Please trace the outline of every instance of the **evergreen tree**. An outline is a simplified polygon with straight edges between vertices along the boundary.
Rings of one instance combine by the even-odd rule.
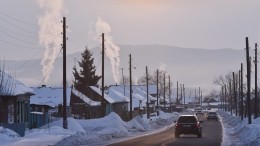
[[[86,94],[87,88],[90,86],[98,86],[98,82],[101,77],[101,76],[96,75],[96,68],[94,64],[94,58],[92,58],[92,54],[88,48],[86,47],[85,51],[81,54],[82,56],[81,61],[78,61],[80,69],[79,72],[77,70],[75,66],[74,65],[73,71],[74,79],[74,87],[79,91],[85,94]]]

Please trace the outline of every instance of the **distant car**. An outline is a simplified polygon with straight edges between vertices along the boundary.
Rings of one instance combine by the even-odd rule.
[[[208,112],[206,116],[207,120],[213,119],[214,120],[218,120],[218,114],[215,112]]]
[[[197,117],[194,115],[182,115],[178,118],[178,120],[173,122],[175,122],[175,137],[179,137],[182,134],[193,134],[197,135],[197,137],[201,138],[202,136],[202,128],[201,123],[203,123],[203,121],[199,121]]]
[[[199,115],[203,115],[203,109],[201,108],[196,108],[195,111],[196,113],[194,114]]]

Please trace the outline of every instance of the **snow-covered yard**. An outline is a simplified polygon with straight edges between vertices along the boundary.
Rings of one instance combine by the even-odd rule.
[[[166,129],[173,125],[173,121],[179,116],[179,113],[166,113],[160,112],[160,116],[154,116],[148,121],[145,114],[143,118],[137,117],[128,122],[124,122],[117,114],[113,113],[103,118],[97,119],[85,120],[81,120],[70,118],[68,118],[68,129],[62,129],[62,119],[56,121],[44,126],[39,129],[34,129],[26,131],[26,135],[23,137],[21,137],[17,134],[11,130],[0,127],[0,145],[7,146],[5,145],[16,146],[35,146],[33,145],[42,146],[55,145],[59,146],[74,145],[105,145],[145,135],[156,133]],[[223,133],[222,146],[256,146],[260,145],[260,118],[254,119],[252,124],[248,125],[245,118],[242,122],[239,117],[232,116],[228,113],[218,110],[219,115],[221,120],[223,129]]]

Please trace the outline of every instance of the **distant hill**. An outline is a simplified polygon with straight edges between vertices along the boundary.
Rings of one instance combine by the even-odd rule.
[[[124,74],[125,76],[129,76],[129,54],[132,54],[133,76],[133,83],[139,77],[145,75],[145,66],[148,66],[149,72],[153,72],[163,64],[167,64],[166,70],[171,76],[173,82],[173,86],[176,86],[176,80],[188,87],[201,87],[207,90],[212,84],[214,78],[222,74],[223,75],[230,71],[237,71],[240,67],[240,63],[244,62],[245,58],[245,50],[225,49],[214,49],[184,48],[171,46],[159,45],[120,45],[120,72],[119,76],[121,77],[121,68],[123,68]],[[43,78],[41,71],[42,67],[40,64],[40,58],[35,60],[22,60],[18,61],[10,60],[5,60],[5,65],[12,70],[14,70],[16,78],[28,85],[39,85]],[[56,60],[54,69],[47,84],[58,86],[62,84],[62,56]],[[75,63],[75,59],[80,60],[81,56],[81,52],[67,55],[67,78],[70,82],[73,78],[72,73],[72,69]],[[105,66],[105,85],[115,84],[112,74],[110,62],[106,57]],[[97,48],[92,49],[95,65],[96,65],[98,74],[101,74],[101,49]]]

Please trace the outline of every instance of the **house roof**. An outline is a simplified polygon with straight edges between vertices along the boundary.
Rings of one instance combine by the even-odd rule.
[[[74,88],[72,88],[72,93],[81,99],[86,103],[91,106],[97,106],[101,105],[101,102],[91,100],[90,98],[80,92]]]
[[[121,93],[113,89],[109,89],[107,92],[109,93],[107,93],[109,97],[113,98],[116,102],[130,102],[129,98],[126,96],[125,96]]]
[[[141,107],[145,107],[146,105],[147,98],[146,89],[144,91],[142,88],[138,88],[141,86],[133,86],[132,89],[133,93],[132,91],[132,109],[133,109],[140,106]],[[125,91],[125,95],[128,99],[130,102],[130,93],[129,86],[125,86],[125,87],[121,85],[116,85],[118,86],[111,86],[110,85],[109,90],[114,90],[122,94],[123,95]],[[153,97],[149,95],[148,97],[149,97],[150,102],[152,101],[156,101],[156,98]],[[131,107],[129,106],[128,106],[129,108]],[[150,94],[150,91],[149,92]]]
[[[15,96],[27,94],[31,94],[31,95],[33,94],[33,90],[30,88],[24,85],[22,82],[15,79],[6,73],[4,71],[0,70],[1,82],[2,86],[3,86],[0,91],[0,95],[5,96]]]
[[[117,102],[117,101],[106,94],[104,94],[104,97],[106,101],[112,104],[113,103]],[[90,88],[101,96],[102,96],[102,91],[98,88],[94,86],[90,86]]]
[[[60,104],[64,105],[63,104],[63,88],[61,87],[54,88],[52,87],[32,87],[33,90],[35,95],[31,96],[30,100],[30,104],[43,105],[47,105],[51,107],[56,107]],[[70,104],[70,102],[71,88],[69,87],[67,87],[66,93],[67,91],[66,103],[68,107]]]

